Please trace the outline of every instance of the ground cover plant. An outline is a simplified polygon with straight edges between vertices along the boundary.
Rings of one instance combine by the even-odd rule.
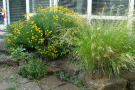
[[[63,80],[67,81],[74,84],[75,85],[76,85],[82,89],[80,90],[90,90],[84,86],[78,76],[75,76],[73,77],[67,73],[66,73],[62,71],[58,72],[60,73],[56,73],[53,75],[59,76],[60,79]]]
[[[6,89],[4,90],[16,90],[16,87],[11,87]]]
[[[17,46],[19,47],[14,48],[16,47],[12,47],[8,50],[11,51],[11,55],[18,61],[21,61],[26,62],[33,57],[33,55],[27,52],[25,48],[22,47],[24,46]]]
[[[33,60],[29,60],[28,63],[21,66],[20,67],[18,73],[18,74],[23,76],[24,77],[28,78],[29,79],[38,79],[46,75],[47,73],[45,62],[44,64],[41,60],[37,59],[31,59]]]
[[[62,52],[63,52],[66,46],[66,44],[61,44],[58,37],[60,32],[59,30],[64,31],[65,31],[70,28],[78,27],[78,25],[76,21],[76,18],[73,16],[77,14],[77,13],[73,11],[66,8],[60,7],[48,7],[45,9],[42,8],[42,7],[37,10],[39,11],[36,11],[34,16],[32,16],[29,20],[21,21],[21,20],[13,24],[8,26],[9,31],[9,35],[7,37],[8,46],[11,46],[16,47],[22,45],[23,45],[23,47],[30,51],[36,51],[38,55],[43,56],[47,59],[51,60],[52,59],[58,58],[62,56]]]

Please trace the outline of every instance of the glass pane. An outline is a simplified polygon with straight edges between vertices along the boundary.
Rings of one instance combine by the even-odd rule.
[[[2,9],[3,7],[3,0],[0,0],[0,24],[3,24],[4,20]]]
[[[80,13],[81,14],[85,14],[87,11],[87,0],[59,0],[58,5],[61,6],[68,7],[68,8],[76,11]]]
[[[126,10],[128,9],[129,0],[92,0],[92,14],[97,15],[100,13],[101,13],[104,15],[111,15],[112,16],[118,14],[121,16],[125,15],[126,14]],[[104,7],[104,12],[103,9]],[[103,13],[102,12],[103,10]]]
[[[39,6],[40,8],[40,4],[43,8],[45,8],[50,5],[50,4],[49,0],[30,0],[30,13],[32,13],[38,9]]]
[[[25,19],[23,15],[26,14],[26,0],[9,0],[9,4],[10,16],[10,22],[15,22],[20,20]]]

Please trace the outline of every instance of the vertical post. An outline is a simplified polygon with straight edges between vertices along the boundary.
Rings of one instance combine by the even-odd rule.
[[[50,2],[50,7],[52,7],[52,0],[48,1]]]
[[[6,0],[3,0],[3,8],[5,12],[4,12],[6,17],[4,19],[4,29],[6,27],[7,23],[7,17],[6,4]]]
[[[128,18],[128,25],[126,26],[131,27],[132,30],[132,27],[133,18],[134,10],[134,0],[129,0],[129,5]]]
[[[92,22],[91,21],[92,11],[92,0],[87,0],[87,15],[88,23]]]
[[[9,0],[7,0],[7,16],[6,16],[8,20],[7,19],[9,25],[10,23],[10,13],[9,4]]]
[[[29,18],[30,9],[29,0],[26,0],[26,12],[27,16],[26,19],[30,19]]]
[[[58,6],[58,0],[54,0],[54,6]]]

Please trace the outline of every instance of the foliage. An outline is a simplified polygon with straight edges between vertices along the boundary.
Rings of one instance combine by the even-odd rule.
[[[60,32],[68,30],[69,28],[78,27],[77,19],[76,19],[74,15],[78,14],[77,13],[73,11],[66,8],[60,7],[47,7],[46,9],[42,9],[42,7],[37,11],[36,11],[34,16],[30,17],[30,19],[29,20],[21,21],[21,20],[15,23],[10,26],[8,26],[9,31],[9,35],[7,37],[8,46],[17,46],[24,45],[22,46],[28,50],[32,50],[36,51],[39,55],[43,56],[47,59],[53,59],[58,58],[62,56],[62,52],[65,50],[66,46],[66,44],[61,44],[59,39],[60,35],[59,37]],[[72,18],[71,16],[72,14]]]
[[[19,74],[23,76],[24,77],[26,77],[30,79],[38,79],[46,75],[47,71],[46,72],[46,67],[45,63],[42,62],[42,61],[35,59],[31,59],[33,60],[29,60],[28,63],[29,64],[22,65],[19,70],[18,73]]]
[[[79,77],[77,76],[73,77],[71,76],[67,73],[61,71],[61,72],[55,74],[57,77],[58,75],[60,79],[70,82],[76,85],[82,89],[80,90],[88,90],[90,89],[86,89],[82,83],[79,79]]]
[[[16,48],[12,47],[8,50],[11,51],[11,55],[18,60],[28,61],[28,60],[31,56],[27,51],[26,53],[26,49],[21,46],[19,46]]]
[[[3,53],[0,52],[0,56],[3,55],[7,56],[9,54]]]
[[[16,90],[16,87],[10,87],[8,88],[4,90]]]
[[[69,32],[64,33],[63,37],[61,38],[69,38],[67,42],[69,43],[69,46],[74,46],[73,51],[73,56],[77,58],[81,63],[81,65],[85,68],[83,69],[89,70],[93,72],[99,71],[105,73],[110,76],[115,75],[113,76],[117,76],[122,68],[125,68],[131,70],[135,65],[135,52],[134,54],[135,46],[135,36],[132,32],[127,26],[127,25],[126,21],[111,21],[95,20],[97,21],[93,21],[92,25],[82,25],[82,27],[78,30],[74,30],[78,32],[75,32],[74,35],[67,35]]]

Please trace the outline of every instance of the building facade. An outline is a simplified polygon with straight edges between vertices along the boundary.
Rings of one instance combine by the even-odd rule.
[[[6,25],[11,23],[22,19],[27,19],[29,18],[29,16],[33,15],[34,11],[41,5],[45,8],[48,6],[52,6],[52,5],[68,7],[70,9],[72,9],[80,13],[80,15],[90,20],[91,21],[93,19],[105,19],[118,20],[122,20],[129,19],[129,23],[132,23],[132,20],[128,17],[133,18],[134,4],[134,0],[0,0],[0,8],[3,8],[3,11],[0,10],[0,17],[2,17],[2,14],[5,14],[5,18],[4,19],[0,19],[0,29],[4,29],[6,26]],[[29,15],[25,18],[24,17],[23,15],[29,13]],[[117,18],[116,16],[117,14]]]

